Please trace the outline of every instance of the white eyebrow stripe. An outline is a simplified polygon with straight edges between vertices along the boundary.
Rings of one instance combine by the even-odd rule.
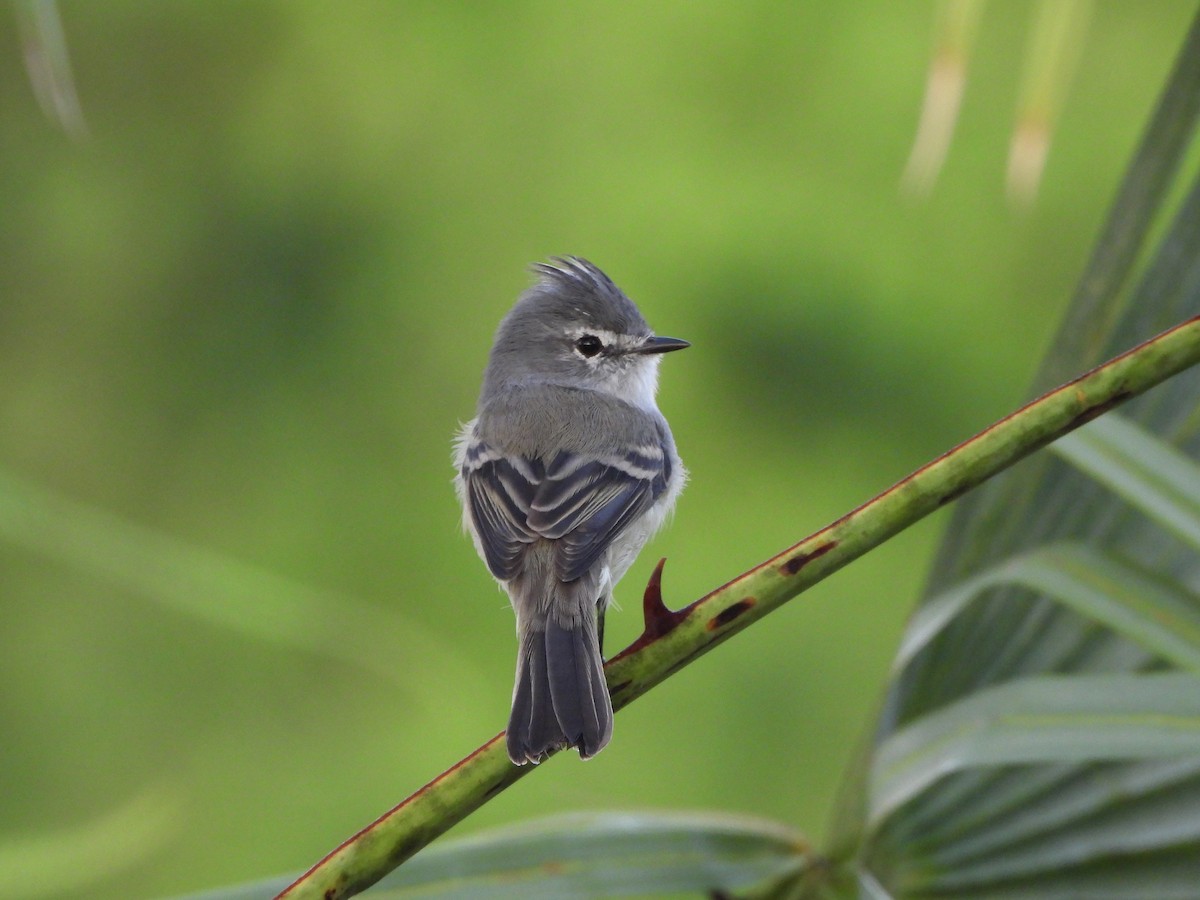
[[[592,335],[600,339],[606,347],[611,346],[617,342],[621,336],[616,333],[606,329],[598,328],[576,327],[568,330],[567,333],[574,341],[585,335]]]

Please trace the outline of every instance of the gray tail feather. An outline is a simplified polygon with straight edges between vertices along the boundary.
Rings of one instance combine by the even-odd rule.
[[[594,620],[585,619],[569,628],[556,624],[551,616],[543,632],[532,633],[522,644],[507,736],[508,753],[513,763],[539,762],[555,749],[576,747],[582,759],[590,758],[606,746],[612,735],[613,712],[603,669]]]
[[[545,645],[540,632],[528,636],[530,640],[522,640],[518,661],[516,681],[507,733],[507,748],[510,759],[516,765],[540,762],[550,751],[567,745],[565,736],[554,715],[547,670]]]

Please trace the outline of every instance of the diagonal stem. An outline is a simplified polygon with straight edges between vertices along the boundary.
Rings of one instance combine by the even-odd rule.
[[[867,503],[681,610],[671,611],[663,605],[660,592],[661,562],[648,586],[644,603],[645,629],[640,637],[605,666],[615,709],[621,709],[690,662],[866,552],[1030,454],[1108,410],[1200,362],[1200,316],[1196,316],[1033,401],[914,472]],[[508,761],[501,733],[335,849],[278,897],[341,900],[365,889],[535,767],[516,767]]]

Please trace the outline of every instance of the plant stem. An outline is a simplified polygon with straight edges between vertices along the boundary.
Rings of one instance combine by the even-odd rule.
[[[1200,316],[1194,317],[1035,400],[921,468],[857,509],[679,611],[667,610],[660,596],[661,561],[645,592],[643,634],[605,666],[615,709],[619,710],[703,654],[863,554],[1037,450],[1110,409],[1200,362]],[[511,765],[499,734],[338,847],[278,897],[341,900],[365,889],[535,767]]]

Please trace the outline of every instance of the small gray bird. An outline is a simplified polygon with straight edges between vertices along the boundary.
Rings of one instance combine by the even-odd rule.
[[[484,377],[475,419],[463,427],[455,443],[456,487],[464,509],[464,524],[491,573],[507,591],[516,614],[519,648],[506,747],[513,764],[538,763],[556,748],[576,747],[582,759],[596,755],[611,739],[613,711],[602,665],[603,616],[615,585],[671,509],[686,477],[668,425],[655,404],[660,354],[690,346],[686,340],[655,336],[633,302],[597,267],[581,258],[567,257],[533,267],[538,279],[499,324]]]

